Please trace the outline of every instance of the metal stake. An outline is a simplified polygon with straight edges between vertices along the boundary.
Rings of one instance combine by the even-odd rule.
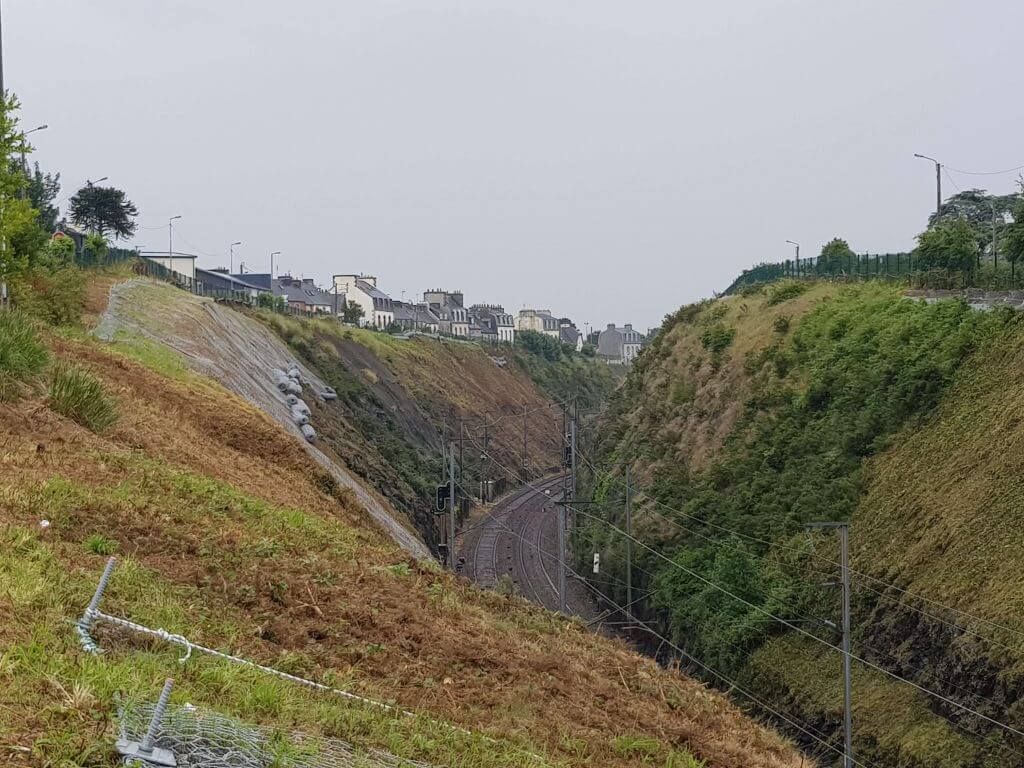
[[[165,682],[163,689],[156,705],[146,733],[141,742],[122,740],[117,740],[116,747],[122,755],[156,765],[163,766],[176,766],[176,760],[173,752],[155,746],[156,737],[169,702],[174,683],[173,679],[167,678]]]

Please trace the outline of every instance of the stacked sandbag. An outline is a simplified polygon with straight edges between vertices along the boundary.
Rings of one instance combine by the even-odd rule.
[[[331,401],[337,399],[337,393],[332,387],[326,386],[319,394],[320,398],[325,401]]]
[[[302,433],[305,439],[309,442],[314,442],[316,438],[316,433],[312,426],[307,423],[300,427]]]

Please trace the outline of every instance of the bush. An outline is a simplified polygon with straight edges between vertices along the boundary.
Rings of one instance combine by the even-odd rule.
[[[80,367],[69,364],[59,364],[54,369],[51,381],[49,402],[52,409],[94,432],[101,432],[114,424],[118,417],[115,403],[105,392],[99,380]]]
[[[768,306],[773,306],[802,295],[808,288],[807,282],[793,281],[787,281],[778,284],[769,291],[767,302]]]
[[[790,328],[791,320],[790,316],[786,315],[780,315],[773,320],[773,330],[777,333],[785,335]]]
[[[562,345],[558,339],[536,331],[525,330],[518,332],[515,336],[515,346],[520,347],[533,354],[546,359],[551,362],[557,362],[561,359],[563,352]]]
[[[721,324],[717,324],[708,328],[701,336],[701,342],[703,347],[714,354],[720,354],[731,345],[735,335],[735,330],[727,327]]]
[[[85,283],[81,270],[71,265],[53,269],[38,267],[28,271],[12,282],[12,295],[15,305],[23,312],[52,325],[63,325],[74,324],[79,320],[85,304]]]
[[[31,320],[19,311],[0,312],[0,402],[10,402],[20,397],[26,384],[43,370],[48,360],[48,353],[39,338]]]

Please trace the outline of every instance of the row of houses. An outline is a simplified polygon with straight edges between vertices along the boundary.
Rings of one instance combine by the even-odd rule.
[[[381,289],[375,276],[363,274],[334,274],[329,291],[317,286],[312,279],[283,275],[275,277],[268,273],[230,273],[225,269],[202,270],[195,265],[195,257],[189,254],[152,252],[141,255],[187,277],[198,293],[245,298],[256,302],[262,293],[282,298],[291,311],[317,315],[358,317],[358,324],[380,330],[399,328],[403,330],[445,335],[496,344],[514,344],[517,332],[532,331],[549,336],[581,352],[587,341],[595,347],[598,356],[610,363],[630,364],[646,343],[646,337],[628,324],[621,328],[610,323],[605,330],[591,334],[587,340],[570,318],[557,316],[549,309],[521,309],[515,317],[500,305],[480,303],[466,306],[464,292],[434,289],[424,291],[421,302],[396,301]],[[352,312],[354,305],[362,311]]]

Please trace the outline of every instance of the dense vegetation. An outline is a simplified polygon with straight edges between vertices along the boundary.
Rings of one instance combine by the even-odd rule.
[[[637,504],[648,513],[647,539],[680,568],[639,549],[636,586],[653,591],[640,613],[663,626],[680,645],[719,671],[744,677],[753,653],[785,629],[757,609],[792,621],[835,616],[835,595],[819,583],[834,576],[810,556],[813,547],[831,549],[831,539],[812,538],[803,528],[810,521],[849,520],[865,494],[864,462],[883,451],[898,432],[932,415],[963,363],[993,339],[1019,332],[1022,320],[1011,311],[976,312],[961,301],[930,303],[902,299],[897,290],[879,284],[834,288],[824,295],[816,289],[811,309],[791,318],[788,306],[807,290],[807,283],[782,283],[768,291],[749,289],[743,297],[685,307],[669,318],[655,342],[641,356],[622,390],[615,394],[603,432],[593,493],[617,510],[622,499],[621,472],[625,465],[646,480]],[[668,431],[680,418],[710,419],[712,401],[694,402],[707,383],[696,371],[717,371],[727,353],[733,367],[710,373],[710,382],[740,376],[742,405],[727,437],[710,461],[698,465],[678,453]],[[610,575],[621,580],[621,538],[599,524],[584,525],[579,552],[605,551]],[[811,621],[804,628],[830,642],[837,640],[833,630]],[[734,350],[737,327],[748,327],[743,354]],[[656,521],[666,515],[673,521],[667,526]],[[706,579],[737,596],[732,599]],[[613,589],[621,603],[622,586]],[[749,329],[759,323],[754,340]]]
[[[997,289],[1019,288],[1024,280],[1017,265],[1024,259],[1024,177],[1019,182],[1022,191],[1006,195],[991,195],[977,188],[961,191],[944,201],[940,210],[929,217],[927,228],[917,236],[918,245],[912,252],[887,254],[856,254],[845,239],[836,238],[825,244],[817,257],[788,260],[777,263],[762,263],[744,271],[724,290],[724,295],[735,295],[745,288],[788,278],[859,280],[900,280],[925,288],[974,288]]]
[[[615,387],[616,381],[609,366],[586,352],[577,353],[573,347],[562,344],[552,337],[533,331],[521,331],[516,334],[515,361],[548,396],[557,401],[567,402],[575,396],[581,409],[590,410],[602,406]]]

